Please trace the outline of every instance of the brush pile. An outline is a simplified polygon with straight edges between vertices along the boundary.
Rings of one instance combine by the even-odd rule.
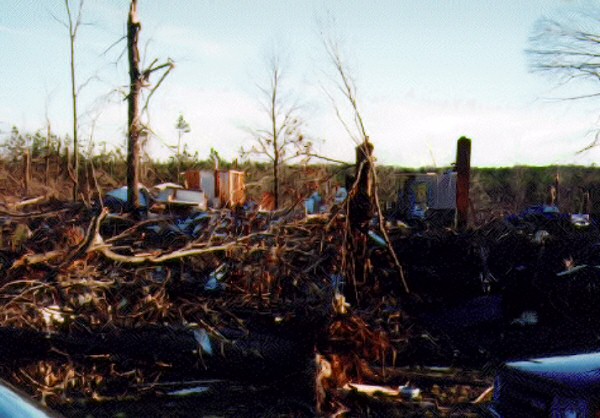
[[[524,330],[511,320],[533,309],[543,322],[569,310],[574,317],[597,296],[594,242],[598,237],[594,229],[584,232],[558,221],[541,225],[496,221],[474,231],[387,229],[394,250],[402,264],[411,293],[406,296],[396,264],[377,224],[371,224],[363,242],[364,259],[349,262],[347,217],[340,211],[307,217],[295,211],[219,210],[170,214],[149,212],[143,220],[82,204],[38,201],[0,210],[0,375],[44,402],[68,414],[68,406],[159,399],[214,379],[300,389],[309,406],[298,415],[412,416],[476,414],[489,393],[492,371],[472,372],[464,369],[470,362],[479,368],[503,357],[501,335],[510,343],[512,329]],[[504,296],[502,317],[490,308],[494,295]],[[349,276],[347,265],[359,265],[365,276],[360,280]],[[468,300],[490,296],[483,305],[468,305]],[[533,328],[526,332],[544,342],[543,336]],[[474,316],[466,307],[486,308]],[[432,364],[453,366],[445,370],[428,367]]]

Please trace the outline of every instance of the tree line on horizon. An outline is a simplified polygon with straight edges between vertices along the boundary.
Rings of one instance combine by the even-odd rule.
[[[127,28],[126,35],[109,48],[125,40],[126,44],[122,56],[126,53],[129,70],[129,89],[125,96],[128,103],[127,151],[123,152],[119,147],[109,150],[106,143],[101,143],[99,149],[90,138],[87,150],[81,151],[81,134],[79,130],[78,95],[89,79],[79,85],[76,68],[77,48],[77,37],[83,23],[84,0],[64,0],[66,19],[56,19],[68,31],[70,88],[72,103],[73,130],[69,136],[60,137],[51,131],[51,124],[47,117],[47,132],[21,133],[16,127],[11,130],[2,147],[5,157],[45,158],[47,166],[51,155],[61,157],[61,149],[67,161],[67,171],[73,183],[73,200],[79,199],[79,182],[86,169],[80,170],[80,160],[98,162],[98,157],[108,159],[114,167],[126,160],[129,207],[138,208],[136,188],[140,181],[140,160],[150,163],[149,155],[143,155],[143,145],[153,133],[147,121],[150,99],[175,67],[175,63],[169,58],[161,62],[157,57],[143,68],[139,47],[141,25],[137,10],[138,0],[130,0],[126,18]],[[247,130],[254,142],[250,147],[240,150],[240,157],[261,156],[271,168],[271,188],[278,208],[282,170],[289,164],[307,164],[311,162],[344,163],[315,153],[313,147],[313,139],[306,136],[299,100],[287,91],[281,57],[273,54],[267,62],[267,83],[257,86],[261,97],[259,104],[266,117],[264,126]],[[531,71],[549,74],[565,84],[578,79],[598,81],[600,77],[598,58],[599,36],[593,31],[588,30],[590,21],[594,22],[594,12],[579,14],[578,19],[556,20],[541,18],[534,27],[527,51]],[[353,78],[348,72],[339,47],[339,39],[331,34],[322,34],[323,44],[337,80],[333,87],[349,110],[350,118],[343,118],[341,103],[324,87],[325,92],[335,108],[338,118],[349,136],[357,146],[368,141],[368,135],[360,110]],[[217,150],[211,150],[209,157],[203,162],[196,151],[192,156],[182,139],[192,129],[181,114],[173,127],[177,130],[177,146],[172,146],[172,155],[164,162],[151,162],[156,166],[171,167],[177,181],[183,168],[218,162],[224,168],[229,164],[220,158]],[[596,97],[600,94],[593,91],[568,99],[587,99]],[[594,147],[598,141],[598,134],[588,148]]]

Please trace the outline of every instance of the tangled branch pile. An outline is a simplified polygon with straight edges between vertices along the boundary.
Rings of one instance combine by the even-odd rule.
[[[221,378],[259,382],[298,381],[316,396],[319,413],[333,413],[352,401],[342,389],[350,383],[387,383],[398,358],[411,354],[410,333],[399,302],[402,285],[398,280],[395,261],[380,243],[372,242],[366,246],[364,266],[368,282],[344,277],[343,263],[348,235],[346,216],[340,212],[310,217],[291,212],[265,213],[228,209],[175,216],[150,214],[143,222],[87,206],[47,203],[28,213],[2,212],[0,254],[0,335],[5,343],[0,349],[0,374],[52,406],[60,407],[78,402],[139,399],[166,395],[165,385],[178,388],[198,379]],[[341,294],[350,286],[361,302],[350,309]],[[315,349],[318,354],[315,371]]]

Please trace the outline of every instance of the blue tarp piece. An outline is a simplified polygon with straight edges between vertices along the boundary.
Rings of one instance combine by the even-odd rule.
[[[107,193],[107,196],[110,196],[122,202],[127,202],[127,193],[128,189],[126,185],[122,187],[111,191]],[[148,203],[145,194],[142,190],[138,190],[139,202],[141,207],[147,207]]]

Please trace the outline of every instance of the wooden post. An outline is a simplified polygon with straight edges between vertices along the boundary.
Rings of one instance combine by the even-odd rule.
[[[221,206],[220,191],[221,185],[220,180],[219,163],[218,159],[214,159],[214,193],[219,202],[219,209]]]
[[[456,228],[459,230],[464,230],[468,224],[469,200],[470,172],[471,144],[471,139],[462,136],[457,142],[457,147],[456,168],[457,174],[456,197],[456,208],[457,212],[456,217]]]
[[[559,201],[560,193],[559,194],[560,177],[558,171],[555,176],[554,183],[555,194],[554,199],[554,203],[553,201],[555,207],[559,208]]]

